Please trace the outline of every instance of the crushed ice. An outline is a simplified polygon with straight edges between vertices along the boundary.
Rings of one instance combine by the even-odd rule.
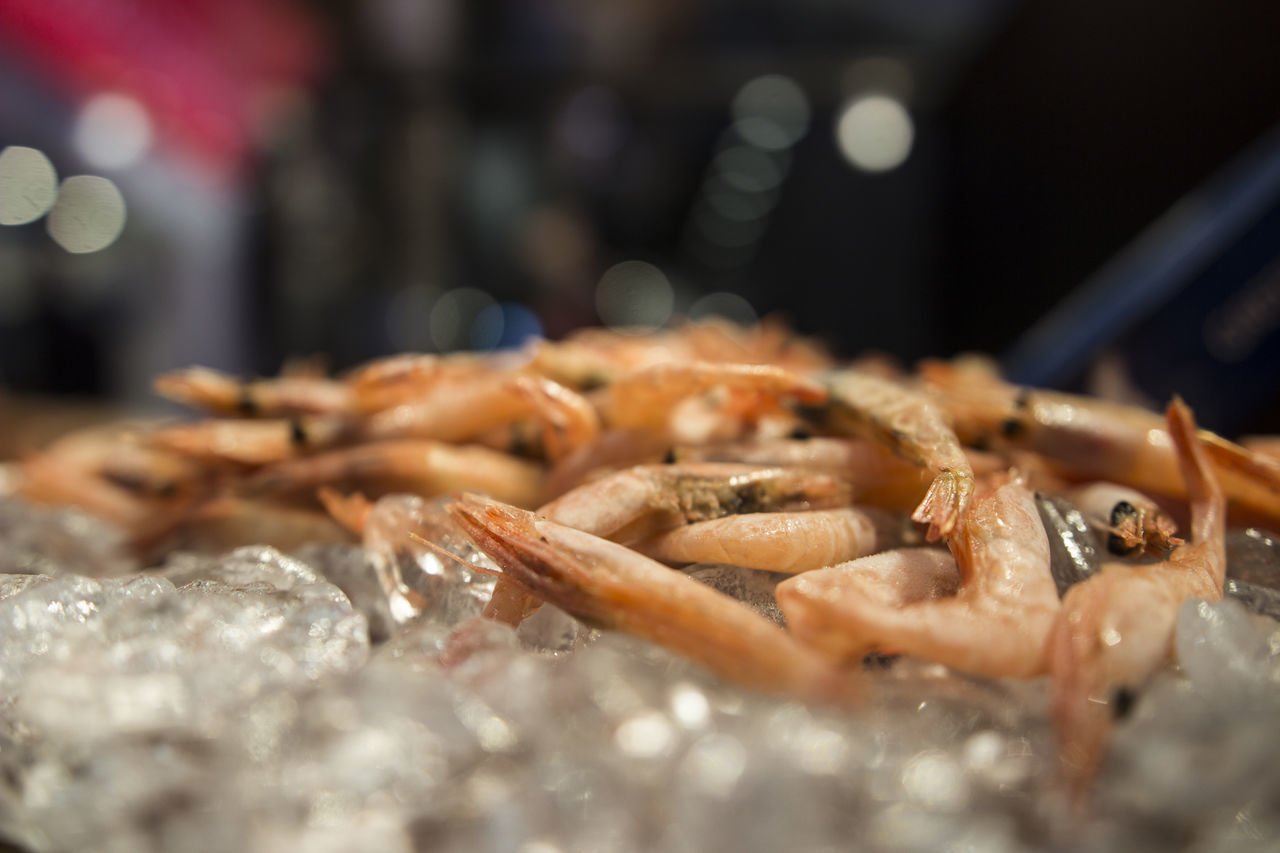
[[[423,551],[387,534],[369,548],[311,547],[291,556],[257,546],[215,556],[182,554],[144,572],[125,555],[118,535],[94,522],[6,502],[0,506],[0,838],[22,850],[212,850],[675,851],[804,850],[1265,849],[1280,836],[1280,742],[1271,733],[1280,712],[1280,624],[1231,602],[1189,602],[1180,613],[1176,640],[1181,664],[1156,677],[1119,731],[1089,819],[1062,820],[1044,684],[961,679],[936,666],[900,659],[880,674],[881,698],[859,711],[834,712],[741,691],[646,643],[589,629],[549,606],[517,630],[476,619],[491,581],[481,556],[451,529],[438,504],[403,501],[388,508],[444,549]],[[697,567],[699,579],[742,594],[767,611],[772,579],[721,566]],[[414,612],[400,619],[389,610],[387,578],[413,592]]]

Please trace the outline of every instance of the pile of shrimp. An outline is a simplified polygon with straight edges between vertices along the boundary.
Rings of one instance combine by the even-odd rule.
[[[911,372],[877,356],[842,364],[775,321],[744,329],[713,320],[647,334],[597,329],[499,354],[405,355],[378,360],[335,378],[301,364],[275,378],[246,380],[198,367],[159,376],[157,392],[211,416],[190,422],[128,423],[69,435],[17,464],[14,489],[31,500],[80,506],[123,527],[141,553],[265,543],[284,548],[369,534],[372,503],[385,494],[453,496],[448,513],[502,571],[483,617],[517,625],[547,601],[593,626],[624,631],[660,644],[741,685],[825,704],[858,703],[873,693],[876,674],[864,661],[911,655],[978,678],[1049,678],[1065,785],[1083,797],[1105,759],[1111,730],[1155,671],[1170,663],[1176,613],[1185,599],[1223,596],[1226,520],[1274,526],[1280,519],[1280,467],[1274,457],[1197,429],[1190,408],[1174,399],[1164,414],[1010,384],[982,359],[924,362]],[[1110,544],[1107,563],[1074,577],[1055,573],[1037,495],[1069,499]],[[706,561],[773,573],[783,625],[679,570]],[[380,577],[389,594],[405,589],[401,579]]]

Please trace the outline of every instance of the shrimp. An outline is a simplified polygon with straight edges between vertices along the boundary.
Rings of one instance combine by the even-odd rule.
[[[960,521],[949,543],[961,584],[953,596],[917,598],[899,565],[886,566],[871,557],[795,576],[779,584],[776,593],[780,607],[797,638],[841,660],[859,660],[869,651],[909,654],[978,676],[1028,678],[1044,672],[1046,644],[1060,604],[1049,566],[1049,544],[1031,492],[1018,480],[1013,478],[978,500]],[[925,567],[926,577],[946,576],[945,569],[936,564]],[[948,585],[942,580],[933,580],[923,586],[942,592]]]
[[[1239,443],[1251,452],[1280,461],[1280,436],[1274,435],[1252,435],[1240,437]]]
[[[846,508],[782,513],[763,512],[735,515],[690,524],[659,534],[636,545],[637,550],[663,562],[674,563],[714,562],[792,574],[812,570],[864,556],[898,544],[902,537],[892,515],[872,508]]]
[[[1186,486],[1179,472],[1178,454],[1160,415],[1145,409],[1085,397],[1009,384],[990,372],[942,362],[928,362],[920,366],[920,375],[940,405],[950,414],[962,440],[972,445],[1029,450],[1039,454],[1059,476],[1076,480],[1100,479],[1118,482],[1143,492],[1187,498]],[[1205,429],[1198,434],[1223,490],[1232,507],[1280,520],[1280,461],[1233,443]]]
[[[18,465],[15,490],[30,500],[51,504],[71,504],[123,527],[135,537],[145,537],[168,524],[170,519],[214,491],[221,474],[177,453],[149,444],[150,423],[80,430],[62,437],[40,452],[27,457]]]
[[[1162,555],[1183,542],[1176,535],[1177,525],[1173,518],[1148,497],[1133,489],[1113,483],[1095,482],[1072,490],[1067,496],[1080,510],[1091,525],[1107,534],[1107,548],[1111,553],[1121,556],[1132,556],[1151,550]]]
[[[1190,498],[1193,542],[1177,547],[1164,562],[1137,566],[1125,563],[1108,563],[1096,574],[1068,590],[1052,632],[1049,661],[1053,685],[1053,712],[1062,763],[1073,795],[1080,799],[1104,760],[1113,720],[1126,714],[1142,685],[1171,655],[1177,613],[1187,598],[1221,599],[1223,592],[1226,564],[1225,547],[1225,498],[1197,434],[1190,410],[1176,397],[1167,410],[1167,427],[1176,448]]]
[[[274,379],[242,379],[220,371],[203,367],[191,367],[160,375],[154,381],[155,390],[163,397],[197,409],[216,414],[250,417],[287,417],[296,415],[348,413],[353,410],[353,399],[350,387],[344,382],[319,376],[305,375],[282,376]]]
[[[535,506],[543,489],[541,466],[487,448],[458,446],[423,440],[404,440],[371,443],[329,451],[268,466],[245,479],[240,486],[241,494],[254,496],[311,497],[317,487],[324,485],[343,491],[361,491],[380,495],[395,492],[407,492],[428,496],[472,489],[481,490],[520,505]]]
[[[15,492],[28,500],[53,506],[64,505],[75,506],[125,529],[132,539],[146,539],[159,530],[168,528],[174,515],[186,504],[150,498],[92,471],[50,455],[39,455],[23,461],[16,477]]]
[[[843,433],[857,435],[877,441],[908,461],[932,473],[933,478],[924,498],[912,514],[913,520],[928,524],[927,537],[930,542],[948,536],[963,517],[975,489],[975,479],[973,469],[946,417],[929,399],[898,382],[856,370],[840,370],[825,375],[831,398],[825,406],[810,409],[805,413],[815,421]]]
[[[793,400],[802,404],[815,405],[825,401],[827,394],[821,386],[802,375],[770,365],[728,364],[695,361],[682,363],[661,363],[620,377],[592,397],[605,425],[611,428],[634,429],[664,432],[671,426],[673,412],[683,402],[694,396],[721,389],[729,398],[717,408],[751,422],[782,400]]]
[[[353,422],[341,416],[297,416],[289,419],[213,419],[159,428],[150,435],[150,442],[155,446],[170,449],[192,458],[209,462],[222,461],[256,467],[295,458],[339,445],[351,437],[356,429]]]
[[[402,354],[379,359],[356,368],[343,376],[354,398],[354,408],[360,412],[371,413],[409,402],[431,391],[432,387],[442,382],[474,379],[485,376],[496,366],[492,358],[466,353],[452,353],[447,355],[423,354]]]
[[[564,386],[545,378],[518,374],[487,374],[470,381],[453,380],[432,385],[428,391],[414,400],[371,415],[361,432],[369,440],[415,438],[457,442],[474,438],[497,427],[527,418],[534,418],[541,424],[544,444],[549,456],[558,458],[574,448],[592,442],[599,433],[599,421],[594,409],[587,400]]]
[[[857,502],[898,511],[910,511],[919,503],[921,490],[927,482],[928,473],[894,453],[882,444],[867,439],[820,436],[794,438],[754,439],[705,445],[680,445],[671,450],[672,461],[715,461],[802,468],[837,473],[850,484]],[[976,477],[1005,471],[1006,461],[994,454],[965,449]]]
[[[788,636],[779,626],[732,598],[618,544],[484,497],[465,494],[448,508],[474,542],[500,565],[504,576],[532,596],[553,603],[587,623],[620,630],[657,643],[744,687],[823,701],[847,701],[858,694],[858,682]]]

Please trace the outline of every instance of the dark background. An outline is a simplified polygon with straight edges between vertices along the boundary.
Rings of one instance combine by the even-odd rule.
[[[600,321],[593,298],[599,277],[615,263],[638,258],[660,269],[674,287],[677,314],[711,293],[736,293],[759,316],[777,312],[844,355],[877,348],[907,361],[971,350],[1004,354],[1025,330],[1170,208],[1270,130],[1280,118],[1280,5],[1272,2],[1025,2],[702,0],[418,0],[166,3],[157,0],[75,5],[69,0],[0,0],[0,144],[40,148],[63,176],[92,172],[115,180],[128,205],[129,220],[117,242],[88,256],[64,253],[38,223],[0,228],[0,383],[11,391],[147,402],[154,372],[192,362],[270,374],[289,356],[324,354],[335,369],[395,350],[478,345],[475,337],[431,325],[442,298],[463,287],[461,329],[470,303],[506,305],[504,346],[532,327],[554,336]],[[749,80],[783,74],[803,90],[810,113],[803,137],[774,160],[785,174],[772,207],[745,246],[710,248],[696,236],[707,176],[733,127],[732,99]],[[155,140],[142,161],[114,171],[88,163],[71,139],[81,105],[98,89],[134,93],[152,116]],[[836,143],[836,121],[849,98],[872,91],[892,95],[909,111],[916,134],[907,160],[888,172],[866,173],[849,165]],[[1263,404],[1231,424],[1252,431],[1280,429]]]

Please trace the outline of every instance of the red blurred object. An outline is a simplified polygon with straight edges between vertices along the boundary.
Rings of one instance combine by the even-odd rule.
[[[311,82],[323,68],[326,50],[319,22],[296,3],[285,0],[0,0],[0,35],[10,50],[65,88],[76,101],[102,91],[121,92],[135,97],[149,110],[159,143],[177,148],[224,176],[239,172],[250,160],[254,137],[281,94]]]

